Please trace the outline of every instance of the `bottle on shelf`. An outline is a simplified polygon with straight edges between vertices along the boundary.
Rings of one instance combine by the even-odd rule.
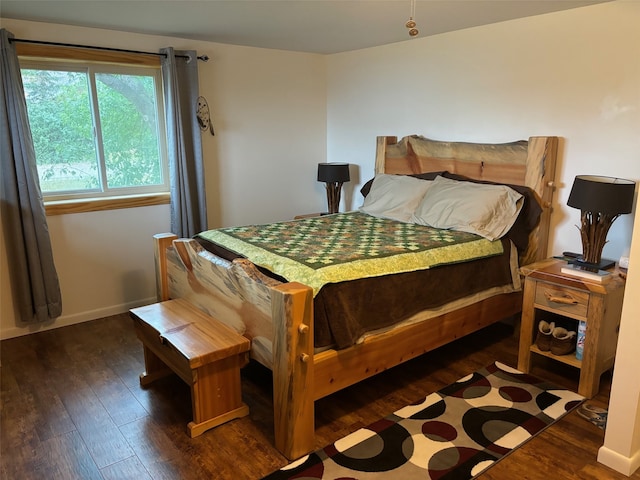
[[[586,321],[580,321],[578,325],[577,340],[576,347],[576,351],[575,355],[577,360],[582,360],[584,348],[586,329]]]

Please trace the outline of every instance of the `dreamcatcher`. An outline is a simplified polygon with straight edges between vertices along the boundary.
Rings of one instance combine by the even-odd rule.
[[[212,135],[215,135],[214,129],[211,120],[209,107],[206,99],[201,95],[197,100],[197,107],[196,112],[197,120],[201,130],[204,131],[209,130]]]

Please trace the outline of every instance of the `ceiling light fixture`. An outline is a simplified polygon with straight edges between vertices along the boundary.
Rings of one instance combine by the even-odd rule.
[[[409,20],[405,23],[405,27],[409,30],[408,34],[412,37],[418,36],[419,32],[417,28],[416,29],[417,24],[414,20],[416,4],[416,0],[410,0],[410,13]]]

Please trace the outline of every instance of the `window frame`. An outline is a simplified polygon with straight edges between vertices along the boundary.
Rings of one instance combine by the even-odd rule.
[[[156,95],[158,114],[158,137],[164,182],[163,186],[114,188],[99,192],[85,192],[57,194],[43,194],[47,215],[56,215],[166,204],[170,203],[170,192],[166,136],[160,64],[160,57],[152,54],[141,54],[133,53],[25,43],[18,43],[16,46],[21,68],[37,65],[48,69],[66,65],[77,69],[79,65],[86,65],[100,72],[115,73],[124,67],[131,72],[153,70],[157,84]]]

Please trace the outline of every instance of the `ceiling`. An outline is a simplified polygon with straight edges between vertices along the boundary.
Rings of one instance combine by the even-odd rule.
[[[325,54],[337,53],[409,40],[408,30],[404,25],[410,16],[411,0],[198,0],[43,0],[0,0],[0,17],[116,30],[230,44]],[[417,0],[414,19],[421,37],[514,19],[601,3],[604,0]]]

